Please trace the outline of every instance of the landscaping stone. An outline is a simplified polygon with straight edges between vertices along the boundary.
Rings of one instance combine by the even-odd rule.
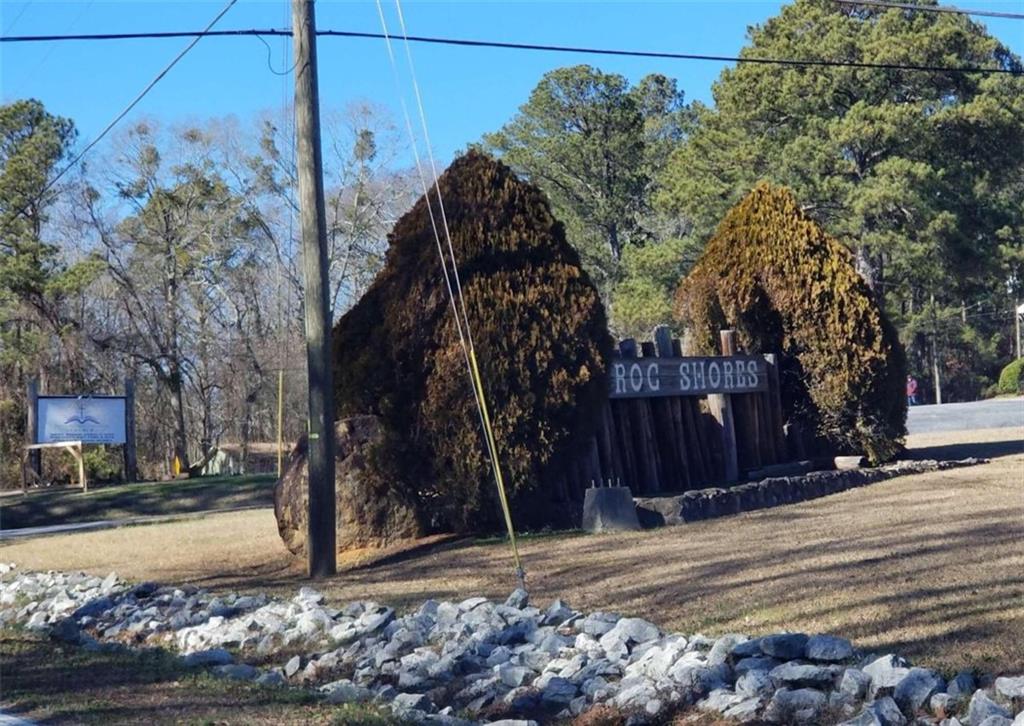
[[[782,688],[776,692],[767,706],[764,713],[764,719],[770,723],[789,724],[818,724],[821,716],[827,705],[827,697],[819,691],[811,689],[803,689],[793,690]]]
[[[769,675],[777,683],[793,688],[799,688],[806,687],[822,689],[831,687],[836,676],[836,672],[828,668],[812,665],[789,662],[778,666],[770,671]]]
[[[1024,676],[1016,677],[1001,677],[996,679],[994,685],[996,693],[1007,699],[1024,699]]]
[[[256,668],[250,665],[244,664],[227,664],[213,667],[211,672],[216,676],[236,680],[254,680],[260,675],[260,671]]]
[[[973,674],[969,672],[959,672],[947,685],[947,693],[960,699],[966,701],[971,698],[977,688],[976,681]]]
[[[805,634],[794,633],[773,635],[762,638],[759,644],[761,651],[766,655],[785,660],[804,658],[806,645],[809,639]]]
[[[963,699],[948,693],[939,692],[930,697],[929,708],[932,714],[937,718],[941,719],[953,716],[958,711]]]
[[[984,690],[977,689],[971,698],[968,708],[968,723],[974,726],[980,724],[986,719],[991,716],[997,716],[1009,719],[1013,719],[1013,715],[1008,709],[992,700]]]
[[[871,684],[871,676],[861,670],[854,668],[849,668],[845,670],[840,682],[839,691],[851,699],[855,701],[863,700],[867,694]]]
[[[869,697],[873,699],[892,694],[900,681],[908,674],[910,669],[906,665],[906,661],[893,655],[887,655],[876,659],[863,667],[863,671],[871,677],[871,684],[869,688]]]
[[[894,690],[893,698],[903,713],[911,718],[925,707],[933,695],[945,689],[947,683],[937,672],[923,668],[911,668],[905,677],[900,680]]]
[[[854,650],[851,643],[845,639],[829,635],[814,635],[809,638],[806,645],[806,658],[816,661],[838,662],[847,660],[853,656]]]
[[[734,653],[736,646],[748,640],[747,636],[738,634],[728,634],[719,638],[711,649],[708,654],[707,659],[709,665],[717,665],[726,662],[730,655]]]
[[[304,587],[290,600],[278,600],[261,594],[213,596],[202,590],[107,581],[107,593],[98,597],[105,580],[77,573],[17,573],[0,580],[0,623],[28,627],[92,651],[156,646],[180,653],[184,665],[209,667],[217,677],[253,680],[261,686],[305,689],[334,704],[376,701],[404,722],[469,726],[475,722],[455,715],[483,720],[493,707],[512,718],[544,714],[544,719],[569,721],[602,702],[627,711],[630,724],[656,723],[680,707],[695,703],[714,718],[785,724],[845,723],[890,726],[912,720],[915,726],[962,726],[954,715],[970,700],[966,725],[1006,726],[1023,706],[1018,700],[1019,676],[980,679],[992,691],[977,691],[971,674],[959,674],[943,693],[941,677],[892,655],[868,658],[856,668],[838,664],[853,658],[853,647],[841,638],[787,633],[749,640],[737,633],[713,639],[700,635],[665,634],[648,620],[602,613],[578,613],[559,600],[544,610],[530,606],[526,592],[516,591],[502,602],[474,596],[457,603],[427,601],[404,615],[374,602],[357,602],[334,608],[319,591]],[[264,672],[231,657],[240,652],[284,665]],[[104,607],[82,607],[107,597]]]

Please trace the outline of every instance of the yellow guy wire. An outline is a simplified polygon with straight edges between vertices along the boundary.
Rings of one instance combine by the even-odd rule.
[[[405,51],[423,132],[425,145],[433,176],[435,193],[437,197],[443,229],[451,258],[453,273],[462,314],[466,329],[471,372],[477,393],[478,401],[499,495],[508,531],[516,569],[516,575],[521,585],[525,590],[525,574],[522,568],[516,538],[499,459],[483,386],[482,379],[476,359],[473,340],[456,260],[439,185],[439,179],[430,141],[428,128],[400,0],[394,0],[397,14],[404,42]]]
[[[476,358],[454,252],[442,200],[423,107],[400,4],[396,1],[396,7],[401,25],[409,67],[434,180],[435,191],[449,251],[458,294],[453,288],[430,200],[429,190],[419,155],[417,142],[399,82],[397,67],[381,3],[377,0],[377,7],[386,41],[386,45],[406,125],[420,178],[450,300],[455,318],[458,335],[472,383],[474,396],[484,435],[488,454],[498,491],[499,498],[509,536],[515,567],[515,573],[520,586],[525,590],[525,573],[522,566],[503,477],[498,458],[496,443],[480,372]],[[456,297],[461,305],[462,321],[460,317]],[[463,322],[467,328],[463,335]]]

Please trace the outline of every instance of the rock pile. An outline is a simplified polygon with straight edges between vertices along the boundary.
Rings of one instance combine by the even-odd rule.
[[[113,574],[103,579],[82,574],[14,572],[12,566],[0,565],[0,626],[21,626],[92,649],[161,646],[179,651],[185,666],[208,668],[220,677],[251,680],[270,687],[316,688],[329,703],[376,702],[412,723],[463,724],[507,718],[546,720],[571,718],[601,703],[621,710],[635,725],[652,721],[688,704],[740,721],[763,721],[775,724],[941,724],[945,726],[1024,726],[1024,677],[979,679],[965,672],[948,681],[932,670],[914,667],[896,655],[864,656],[847,641],[830,635],[779,634],[752,639],[738,633],[715,638],[667,634],[646,620],[601,612],[579,613],[558,599],[542,610],[529,604],[526,592],[516,591],[502,604],[477,596],[457,603],[428,600],[404,616],[373,602],[356,602],[339,609],[328,605],[321,594],[305,586],[289,601],[258,595],[215,596],[197,588],[124,583]],[[244,661],[272,662],[278,653],[295,653],[272,668],[257,668]]]
[[[711,488],[688,491],[680,495],[634,498],[640,523],[646,528],[680,524],[804,501],[860,487],[904,475],[945,470],[984,463],[983,459],[970,458],[956,461],[923,460],[919,461],[903,460],[875,468],[812,472],[800,475],[772,477],[727,488]]]

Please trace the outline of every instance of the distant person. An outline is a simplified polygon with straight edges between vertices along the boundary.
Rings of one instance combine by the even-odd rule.
[[[918,387],[918,383],[912,375],[908,375],[906,383],[906,393],[908,406],[917,405],[917,398],[916,396]]]

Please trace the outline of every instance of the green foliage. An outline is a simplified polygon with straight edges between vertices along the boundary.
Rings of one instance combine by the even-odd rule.
[[[87,476],[90,482],[97,481],[111,481],[121,477],[123,461],[120,449],[115,447],[99,446],[84,447],[83,458]]]
[[[654,179],[683,132],[686,110],[675,81],[660,75],[647,76],[631,89],[624,76],[603,73],[592,66],[581,65],[553,70],[543,77],[517,115],[496,133],[485,135],[482,145],[547,193],[557,217],[565,222],[568,240],[578,249],[584,265],[607,297],[618,276],[618,262],[628,246],[642,244],[650,238],[648,203]]]
[[[762,183],[726,215],[690,275],[683,280],[676,297],[677,322],[688,328],[695,353],[714,353],[720,328],[736,327],[741,348],[753,352],[779,352],[796,366],[782,372],[783,409],[787,420],[809,426],[840,452],[865,453],[874,462],[888,460],[899,451],[905,432],[906,402],[903,387],[906,375],[903,351],[894,331],[853,266],[850,253],[801,212],[791,191]]]
[[[686,239],[670,239],[660,243],[653,242],[643,246],[630,246],[623,251],[622,266],[622,281],[618,283],[613,293],[610,309],[610,326],[616,338],[649,338],[654,327],[670,320],[672,316],[672,296],[679,280],[689,268],[696,255],[693,241]]]
[[[1024,392],[1024,358],[1018,358],[1005,366],[1000,373],[997,388],[998,394],[1007,394],[1016,395]]]
[[[792,188],[806,213],[856,254],[857,264],[904,335],[915,369],[930,357],[931,336],[906,336],[906,328],[935,295],[939,308],[1006,309],[1008,286],[1019,298],[1024,286],[1024,76],[854,68],[779,67],[750,63],[725,70],[713,89],[714,107],[697,107],[692,131],[674,153],[663,176],[657,206],[691,220],[697,237],[706,238],[722,215],[762,179]],[[1021,61],[978,23],[963,15],[841,5],[831,0],[795,0],[770,20],[749,30],[744,57],[786,57],[942,66],[968,65],[1021,70]],[[995,372],[985,355],[971,360],[960,351],[947,352],[940,332],[939,356],[943,377],[950,378],[958,395],[967,396]],[[949,321],[988,340],[997,334],[1001,357],[1009,352],[1009,328],[990,315]],[[959,347],[962,334],[949,330],[949,345]]]
[[[559,498],[558,480],[575,441],[593,431],[596,412],[605,394],[605,364],[611,345],[599,297],[539,189],[518,180],[507,167],[480,153],[474,151],[456,160],[439,181],[484,385],[512,504],[520,524],[557,521],[563,513],[549,503]],[[371,412],[384,420],[386,454],[374,458],[390,467],[380,477],[391,489],[386,493],[420,511],[424,529],[489,530],[501,521],[464,358],[441,271],[426,202],[423,198],[395,225],[385,267],[363,298],[336,325],[333,340],[337,408],[341,417]]]

